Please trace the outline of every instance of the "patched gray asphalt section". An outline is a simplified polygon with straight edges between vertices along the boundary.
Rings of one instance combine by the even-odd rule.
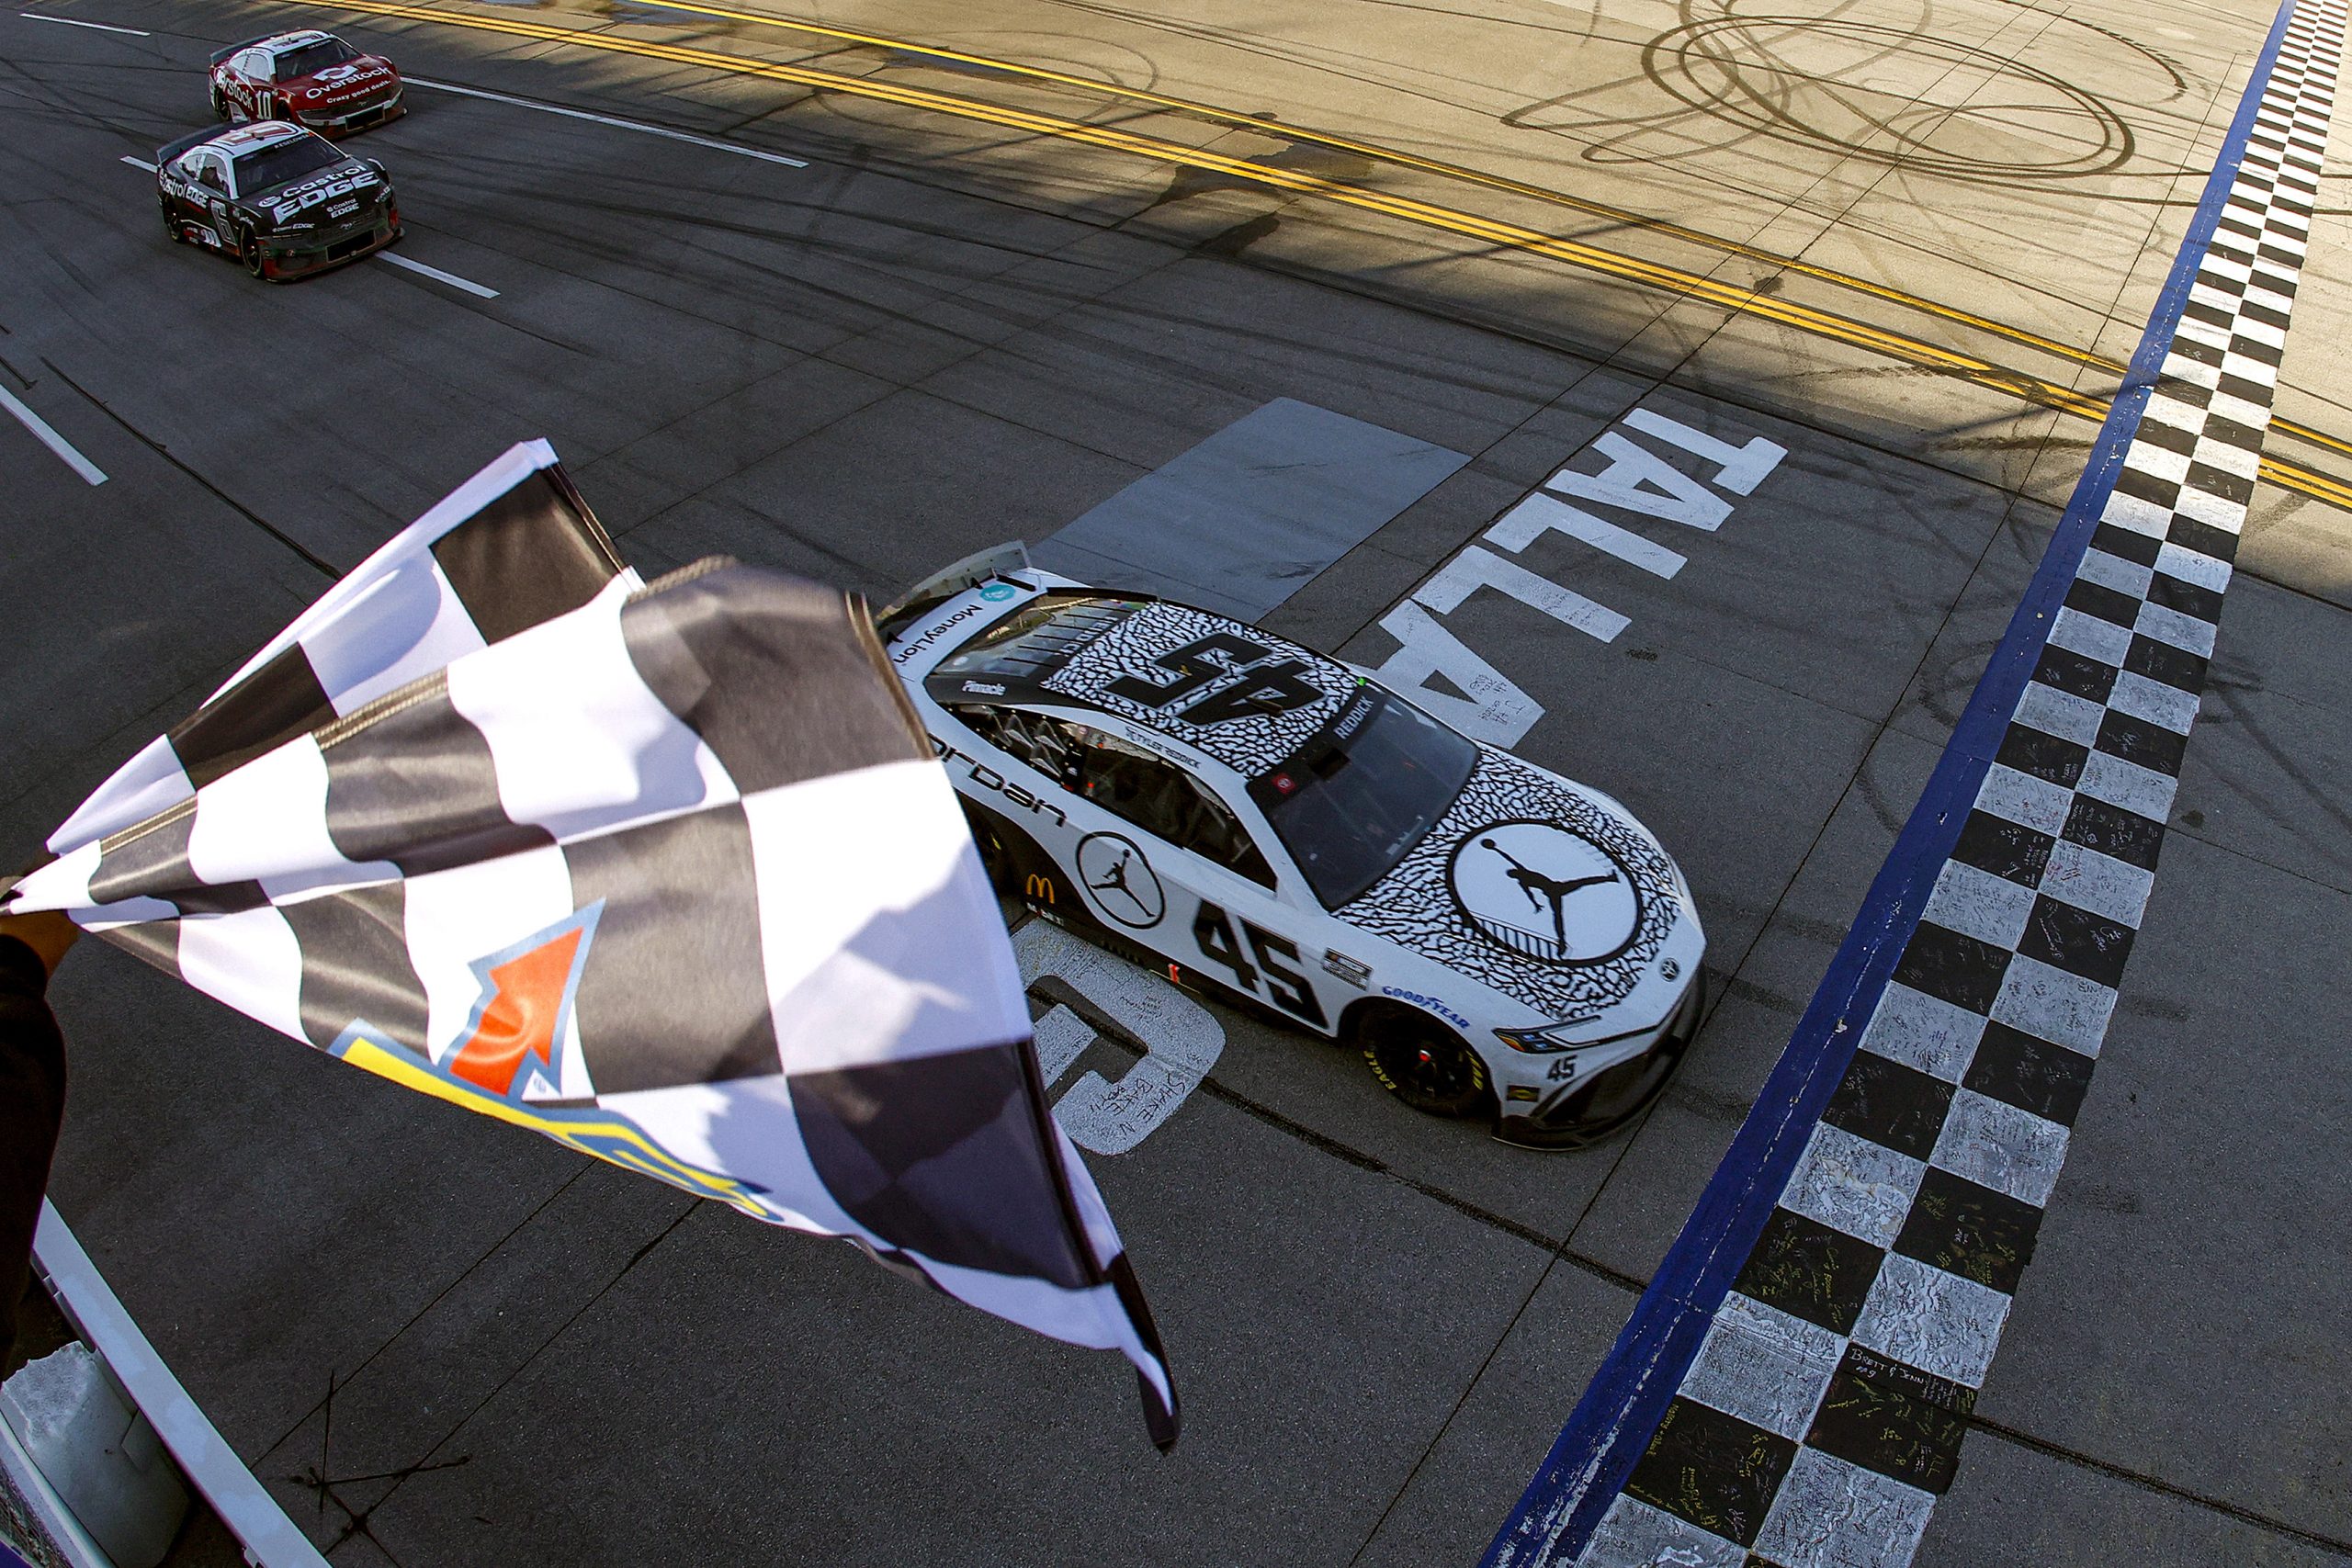
[[[1250,621],[1261,618],[1469,462],[1461,453],[1285,396],[1268,402],[1092,508],[1031,550],[1035,564],[1080,581],[1182,600]]]

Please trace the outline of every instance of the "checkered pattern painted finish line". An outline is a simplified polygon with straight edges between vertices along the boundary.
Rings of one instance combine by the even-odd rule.
[[[1953,1480],[1962,1439],[2058,1174],[2146,901],[2259,458],[2315,197],[2346,20],[2342,4],[2305,8],[2290,21],[2233,184],[2114,491],[1971,812],[1845,1075],[1651,1440],[1578,1562],[1592,1568],[1667,1562],[1724,1568],[1874,1568],[1910,1562],[1936,1498]]]

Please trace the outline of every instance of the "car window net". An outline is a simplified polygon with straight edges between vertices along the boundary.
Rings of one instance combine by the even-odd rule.
[[[965,710],[958,716],[991,742],[1062,787],[1075,787],[1078,777],[1078,753],[1067,726],[1045,716],[1009,709],[997,711]]]

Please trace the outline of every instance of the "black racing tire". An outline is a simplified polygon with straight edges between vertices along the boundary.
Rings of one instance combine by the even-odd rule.
[[[1004,840],[1004,831],[986,813],[967,812],[967,820],[990,887],[1001,897],[1013,897],[1015,894],[1012,883],[1012,857],[1010,847]]]
[[[225,122],[231,120],[231,112],[228,101],[216,85],[210,90],[209,96],[213,117],[218,121]]]
[[[1382,1007],[1367,1013],[1357,1026],[1356,1036],[1371,1073],[1383,1087],[1415,1110],[1436,1116],[1455,1117],[1474,1114],[1490,1108],[1494,1100],[1485,1062],[1453,1031],[1419,1010]]]
[[[266,259],[255,232],[249,223],[237,229],[238,255],[248,273],[256,279],[267,281]]]
[[[168,198],[159,198],[159,208],[162,220],[172,242],[175,244],[184,244],[187,243],[185,227],[174,210]]]

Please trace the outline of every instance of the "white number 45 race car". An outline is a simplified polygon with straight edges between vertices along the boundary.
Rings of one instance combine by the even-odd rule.
[[[1351,667],[1222,615],[1146,596],[1090,588],[1032,568],[1017,544],[960,563],[881,614],[879,630],[969,815],[984,863],[1001,892],[1154,968],[1359,1047],[1378,1080],[1409,1105],[1436,1114],[1493,1114],[1501,1141],[1544,1150],[1587,1146],[1623,1126],[1657,1096],[1699,1024],[1703,935],[1683,875],[1655,838],[1613,800],[1460,735]]]

